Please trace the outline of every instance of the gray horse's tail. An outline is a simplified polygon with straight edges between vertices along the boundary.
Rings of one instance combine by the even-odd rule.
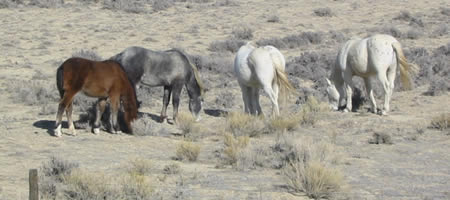
[[[64,63],[59,67],[58,67],[56,75],[56,80],[57,88],[59,92],[61,98],[63,98],[64,94],[63,83],[64,85],[63,74],[64,76],[63,72],[63,69]]]
[[[400,76],[403,87],[407,90],[408,90],[412,89],[412,85],[411,74],[415,74],[418,72],[419,68],[418,66],[412,63],[408,63],[408,62],[402,50],[401,45],[399,42],[394,42],[392,45],[393,48],[396,53],[396,54],[398,65],[400,69]]]

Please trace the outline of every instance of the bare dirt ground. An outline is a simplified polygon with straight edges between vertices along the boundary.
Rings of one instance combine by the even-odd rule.
[[[431,51],[450,42],[449,34],[432,37],[433,32],[442,26],[449,27],[449,16],[440,13],[440,9],[450,7],[450,3],[444,0],[428,1],[346,0],[300,1],[250,0],[236,2],[236,6],[211,6],[199,3],[178,3],[164,11],[135,14],[116,10],[103,9],[100,4],[81,5],[78,1],[67,1],[65,6],[58,8],[40,8],[28,6],[16,8],[0,9],[0,93],[0,199],[28,199],[28,169],[38,168],[53,155],[79,163],[81,167],[93,172],[118,173],[133,158],[144,158],[152,161],[152,186],[166,199],[309,199],[304,194],[291,192],[278,169],[262,168],[241,171],[226,167],[217,167],[219,162],[216,153],[224,142],[216,127],[223,124],[224,119],[213,111],[242,111],[243,105],[238,84],[234,78],[212,72],[201,71],[209,90],[206,95],[201,124],[203,132],[197,136],[194,142],[202,146],[199,158],[194,162],[182,162],[173,160],[177,144],[183,139],[175,125],[152,121],[151,136],[115,135],[105,132],[95,135],[84,129],[78,129],[78,136],[63,135],[62,139],[51,136],[56,113],[42,111],[42,107],[47,105],[57,107],[57,99],[44,103],[24,103],[10,87],[30,87],[54,85],[56,68],[76,51],[84,49],[93,50],[106,59],[130,46],[136,45],[155,50],[164,50],[176,47],[182,48],[189,54],[208,55],[210,42],[229,38],[234,27],[249,26],[254,30],[254,41],[311,31],[339,31],[349,38],[355,36],[363,37],[372,34],[371,30],[395,24],[401,31],[413,29],[408,23],[393,19],[404,10],[420,17],[425,25],[418,39],[403,38],[399,39],[405,49],[420,47]],[[448,130],[440,131],[428,128],[432,118],[442,113],[450,113],[450,97],[447,92],[440,96],[426,96],[427,84],[410,91],[395,91],[391,102],[392,112],[387,116],[379,116],[366,112],[367,105],[355,113],[325,112],[313,127],[302,127],[290,133],[294,137],[306,136],[332,142],[338,147],[344,157],[339,165],[349,186],[346,199],[450,199],[450,136]],[[331,51],[334,55],[342,42],[325,41],[292,49],[281,49],[288,61],[306,51]],[[159,115],[162,99],[159,87],[151,99],[140,99],[148,102],[139,112],[155,116]],[[374,133],[386,133],[392,136],[392,144],[368,144]],[[169,176],[163,174],[162,169],[170,163],[178,163],[182,170],[181,174]],[[330,17],[321,17],[314,15],[314,9],[329,7],[334,14]],[[250,139],[262,143],[273,144],[275,136],[270,134]],[[225,107],[218,103],[217,97],[224,94],[231,94],[229,106]],[[187,95],[183,93],[180,111],[187,112]],[[266,97],[262,97],[264,112],[269,113],[270,105]],[[278,23],[268,23],[266,19],[274,14],[280,18]],[[295,107],[295,100],[291,100],[283,109]]]

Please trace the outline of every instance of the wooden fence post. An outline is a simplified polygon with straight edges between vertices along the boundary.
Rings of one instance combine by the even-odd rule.
[[[39,192],[38,177],[38,173],[37,169],[30,169],[29,172],[29,200],[39,200]]]

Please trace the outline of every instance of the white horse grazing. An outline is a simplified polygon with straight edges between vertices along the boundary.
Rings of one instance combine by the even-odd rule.
[[[379,34],[363,39],[353,39],[346,42],[339,52],[337,56],[336,62],[331,74],[330,79],[327,79],[328,85],[327,91],[331,105],[336,111],[346,97],[346,105],[345,112],[352,110],[352,90],[353,86],[352,77],[355,76],[363,77],[367,92],[370,98],[372,112],[376,113],[377,107],[370,81],[370,77],[377,76],[383,87],[385,95],[384,100],[384,107],[380,114],[385,115],[389,110],[389,103],[393,92],[397,66],[400,68],[400,73],[402,85],[406,89],[411,89],[410,72],[415,73],[419,68],[415,65],[407,62],[402,50],[401,45],[395,38],[389,35],[383,35]]]
[[[285,60],[283,55],[274,46],[256,47],[249,42],[240,48],[235,57],[234,70],[241,88],[243,100],[244,102],[245,112],[254,115],[263,115],[259,102],[259,89],[262,87],[270,99],[272,104],[272,116],[279,116],[278,96],[279,92],[284,98],[289,92],[295,90],[289,82],[285,73]]]

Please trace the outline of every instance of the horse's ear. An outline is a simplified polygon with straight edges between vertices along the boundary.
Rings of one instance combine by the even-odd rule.
[[[327,78],[326,79],[328,86],[331,86],[332,85],[330,80]]]

